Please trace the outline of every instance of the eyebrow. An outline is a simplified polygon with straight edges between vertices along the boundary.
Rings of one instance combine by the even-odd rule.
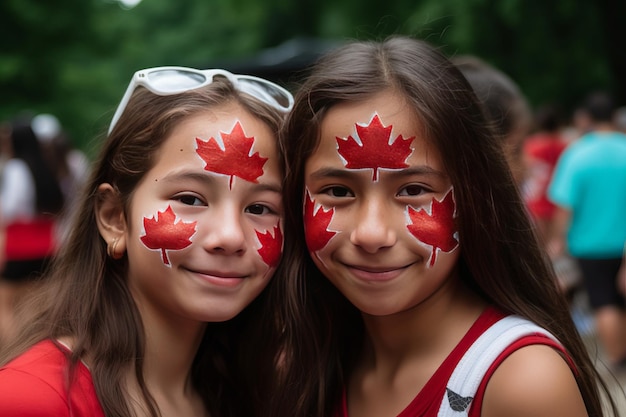
[[[282,188],[279,184],[273,183],[252,183],[256,190],[261,191],[265,191],[277,193],[281,194],[282,192]]]
[[[443,172],[436,170],[429,166],[423,165],[415,166],[399,169],[377,168],[386,173],[392,174],[397,177],[407,177],[417,175],[432,175],[443,178],[447,176]],[[323,167],[311,173],[310,176],[312,179],[317,180],[331,177],[334,178],[349,178],[354,176],[365,169],[371,169],[373,168],[355,169],[340,169]]]
[[[211,184],[215,183],[215,179],[210,173],[210,171],[203,172],[191,171],[182,171],[166,175],[160,180],[164,182],[173,183],[183,180],[191,180],[203,183]],[[278,193],[282,193],[282,187],[280,183],[274,182],[263,182],[255,183],[246,181],[255,187],[255,191],[266,191]]]

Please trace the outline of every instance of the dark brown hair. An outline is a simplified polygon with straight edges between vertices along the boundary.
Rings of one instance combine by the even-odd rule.
[[[590,416],[602,416],[598,385],[599,377],[570,316],[568,306],[557,286],[552,269],[538,242],[498,140],[489,127],[472,88],[456,67],[441,53],[425,42],[405,37],[394,37],[382,42],[367,41],[351,43],[330,53],[318,62],[297,93],[294,107],[281,137],[281,145],[288,164],[284,187],[285,229],[291,231],[286,237],[283,267],[276,275],[285,293],[283,307],[286,344],[281,385],[282,394],[277,400],[275,415],[328,416],[337,408],[345,382],[362,343],[364,334],[362,320],[358,312],[314,266],[305,244],[302,211],[305,163],[319,142],[320,124],[326,112],[338,103],[362,101],[386,89],[401,93],[414,111],[424,129],[423,134],[439,151],[454,189],[457,203],[459,240],[463,242],[459,264],[461,279],[489,302],[504,311],[526,317],[554,334],[562,343],[575,362],[579,374],[577,380]]]
[[[461,55],[451,59],[468,81],[485,113],[486,121],[491,127],[495,136],[500,139],[510,168],[519,186],[525,175],[522,158],[522,149],[524,140],[530,133],[532,126],[532,112],[524,94],[514,80],[502,71],[476,56],[470,55]]]
[[[88,357],[92,376],[100,402],[107,416],[132,416],[131,403],[123,378],[123,371],[133,366],[149,415],[161,415],[144,382],[142,361],[145,339],[141,317],[127,285],[127,259],[114,260],[107,256],[107,247],[98,230],[95,215],[99,184],[106,183],[113,185],[124,205],[126,214],[134,190],[144,175],[154,165],[159,149],[173,128],[187,118],[234,100],[266,124],[277,133],[284,116],[276,110],[247,95],[240,93],[227,80],[218,79],[208,86],[176,95],[158,96],[143,88],[136,90],[123,114],[103,145],[81,198],[69,235],[48,272],[46,286],[23,310],[32,317],[21,323],[23,330],[19,338],[0,354],[1,365],[41,340],[71,336],[73,340],[70,362],[74,367],[81,358]],[[251,416],[263,397],[264,380],[272,368],[271,339],[263,324],[272,322],[271,313],[265,307],[267,289],[235,318],[223,323],[209,323],[192,368],[192,382],[212,416]]]

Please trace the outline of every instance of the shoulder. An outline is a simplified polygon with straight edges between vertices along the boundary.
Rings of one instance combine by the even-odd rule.
[[[552,347],[544,345],[530,345],[521,348],[509,355],[494,372],[486,388],[482,406],[482,417],[504,416],[513,417],[530,415],[538,417],[546,416],[565,415],[572,417],[581,416],[587,416],[583,398],[579,390],[572,370],[564,358]]]
[[[0,407],[3,417],[21,416],[19,417],[38,416],[42,417],[51,416],[61,416],[68,415],[68,404],[63,389],[63,370],[64,356],[50,341],[39,343],[0,369]]]
[[[0,368],[0,372],[9,369],[24,371],[30,373],[50,376],[67,364],[67,358],[66,353],[62,350],[50,340],[43,340],[35,344],[18,356]]]
[[[585,138],[583,137],[567,145],[560,153],[555,166],[555,170],[552,179],[552,183],[557,184],[560,188],[565,184],[569,184],[581,171],[585,171],[588,164],[589,149],[593,146],[593,142],[596,142],[591,138]]]
[[[560,158],[561,162],[566,162],[570,159],[579,158],[583,154],[584,154],[587,148],[593,145],[595,141],[593,136],[584,136],[572,142],[565,145]]]

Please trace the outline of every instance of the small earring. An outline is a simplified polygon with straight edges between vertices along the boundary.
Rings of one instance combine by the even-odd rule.
[[[107,253],[109,257],[115,260],[121,259],[123,257],[123,253],[117,253],[117,250],[116,250],[119,239],[120,238],[115,238],[111,243],[107,245]]]
[[[116,237],[111,243],[107,244],[107,255],[111,258],[113,258],[113,249],[116,244],[118,239]]]

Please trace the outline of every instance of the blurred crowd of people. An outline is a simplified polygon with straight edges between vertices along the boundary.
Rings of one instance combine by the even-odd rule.
[[[63,237],[65,221],[69,216],[77,189],[82,183],[89,168],[89,161],[84,153],[72,145],[71,141],[58,118],[50,114],[32,114],[25,112],[16,115],[12,120],[4,122],[0,127],[0,343],[14,334],[15,328],[14,316],[15,308],[25,293],[34,286],[56,249],[57,243]]]
[[[567,116],[557,99],[532,109],[520,87],[506,74],[475,56],[458,56],[455,61],[474,89],[496,133],[502,140],[503,148],[538,235],[545,244],[546,254],[552,261],[558,281],[570,301],[582,293],[582,299],[591,316],[593,327],[592,332],[597,336],[598,347],[611,370],[624,369],[626,362],[626,215],[626,107],[619,107],[609,91],[591,91]]]
[[[558,158],[547,189],[547,197],[557,206],[552,217],[552,230],[548,242],[548,253],[554,257],[567,255],[575,259],[581,275],[581,288],[585,291],[594,320],[596,332],[610,366],[621,367],[626,363],[626,335],[625,292],[623,287],[624,251],[626,239],[626,219],[623,214],[626,203],[626,136],[617,123],[617,108],[611,95],[606,92],[592,92],[577,111],[579,127],[578,135],[569,142]]]

